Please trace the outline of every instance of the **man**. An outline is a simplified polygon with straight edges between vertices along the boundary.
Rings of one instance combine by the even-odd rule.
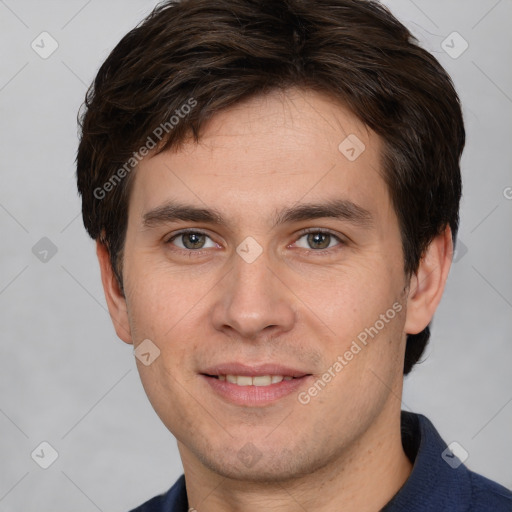
[[[102,66],[86,99],[76,173],[87,231],[95,239],[107,304],[119,338],[133,346],[142,383],[157,414],[177,439],[185,473],[170,490],[134,510],[139,511],[406,511],[512,511],[512,495],[509,491],[460,465],[426,417],[400,411],[403,377],[419,359],[428,340],[430,322],[442,296],[453,253],[461,191],[459,163],[465,136],[459,100],[448,75],[431,55],[417,46],[409,32],[378,2],[359,0],[185,0],[159,5],[145,21],[123,38]]]

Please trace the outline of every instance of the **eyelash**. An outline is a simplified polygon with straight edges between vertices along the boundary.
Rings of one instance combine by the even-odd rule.
[[[315,253],[316,256],[331,255],[332,251],[337,247],[346,245],[346,242],[338,236],[329,230],[318,228],[307,228],[300,231],[296,240],[297,241],[304,236],[311,233],[318,234],[328,234],[339,242],[339,246],[332,247],[327,249],[301,249],[307,253],[305,254]],[[211,239],[211,237],[205,232],[198,230],[186,229],[174,234],[172,237],[166,240],[165,244],[173,245],[172,241],[181,236],[189,234],[195,234],[204,235]],[[178,247],[171,250],[175,251],[187,253],[191,256],[194,255],[200,256],[209,249],[199,249],[195,250],[191,249],[182,249]]]

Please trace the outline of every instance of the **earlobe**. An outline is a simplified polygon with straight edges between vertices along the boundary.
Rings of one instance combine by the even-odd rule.
[[[453,247],[451,230],[448,225],[444,231],[433,239],[421,260],[417,272],[411,277],[407,302],[407,314],[404,329],[407,334],[418,334],[429,324],[441,300],[451,264],[453,253]]]
[[[96,242],[96,251],[99,263],[103,287],[108,308],[114,327],[119,338],[126,343],[131,344],[133,343],[130,331],[129,320],[126,301],[111,265],[109,253],[107,246],[98,239]]]

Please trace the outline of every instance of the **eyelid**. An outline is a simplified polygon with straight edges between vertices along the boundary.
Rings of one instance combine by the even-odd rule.
[[[341,241],[343,241],[340,235],[333,231],[329,229],[325,228],[304,228],[298,232],[298,235],[303,236],[304,234],[313,233],[322,233],[329,234]]]
[[[200,229],[196,229],[187,228],[171,233],[167,238],[166,242],[169,242],[175,238],[180,235],[192,233],[196,234],[201,234],[209,236],[208,233]]]

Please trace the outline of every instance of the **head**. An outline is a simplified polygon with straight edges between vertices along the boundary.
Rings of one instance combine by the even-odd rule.
[[[465,137],[460,105],[451,80],[439,64],[384,7],[375,2],[359,0],[278,1],[234,0],[187,0],[159,5],[140,25],[125,36],[102,65],[88,93],[81,119],[82,134],[77,157],[77,176],[85,227],[96,243],[108,305],[119,338],[136,346],[149,338],[161,353],[149,367],[138,363],[142,381],[155,410],[178,439],[209,467],[241,474],[234,455],[248,440],[269,433],[268,425],[282,420],[283,400],[265,407],[240,407],[219,402],[222,417],[213,419],[200,399],[212,391],[204,381],[204,370],[228,361],[291,363],[305,373],[311,385],[330,369],[332,380],[306,404],[286,402],[291,416],[264,444],[276,463],[266,476],[305,470],[352,444],[392,402],[390,390],[400,390],[402,378],[420,358],[430,335],[429,323],[440,300],[457,231],[461,184],[459,164]],[[321,444],[321,426],[327,421],[344,439]],[[338,355],[353,353],[340,370],[333,369]],[[177,232],[185,228],[195,233],[186,236]],[[193,206],[185,214],[177,206]],[[234,417],[240,424],[230,430]]]

